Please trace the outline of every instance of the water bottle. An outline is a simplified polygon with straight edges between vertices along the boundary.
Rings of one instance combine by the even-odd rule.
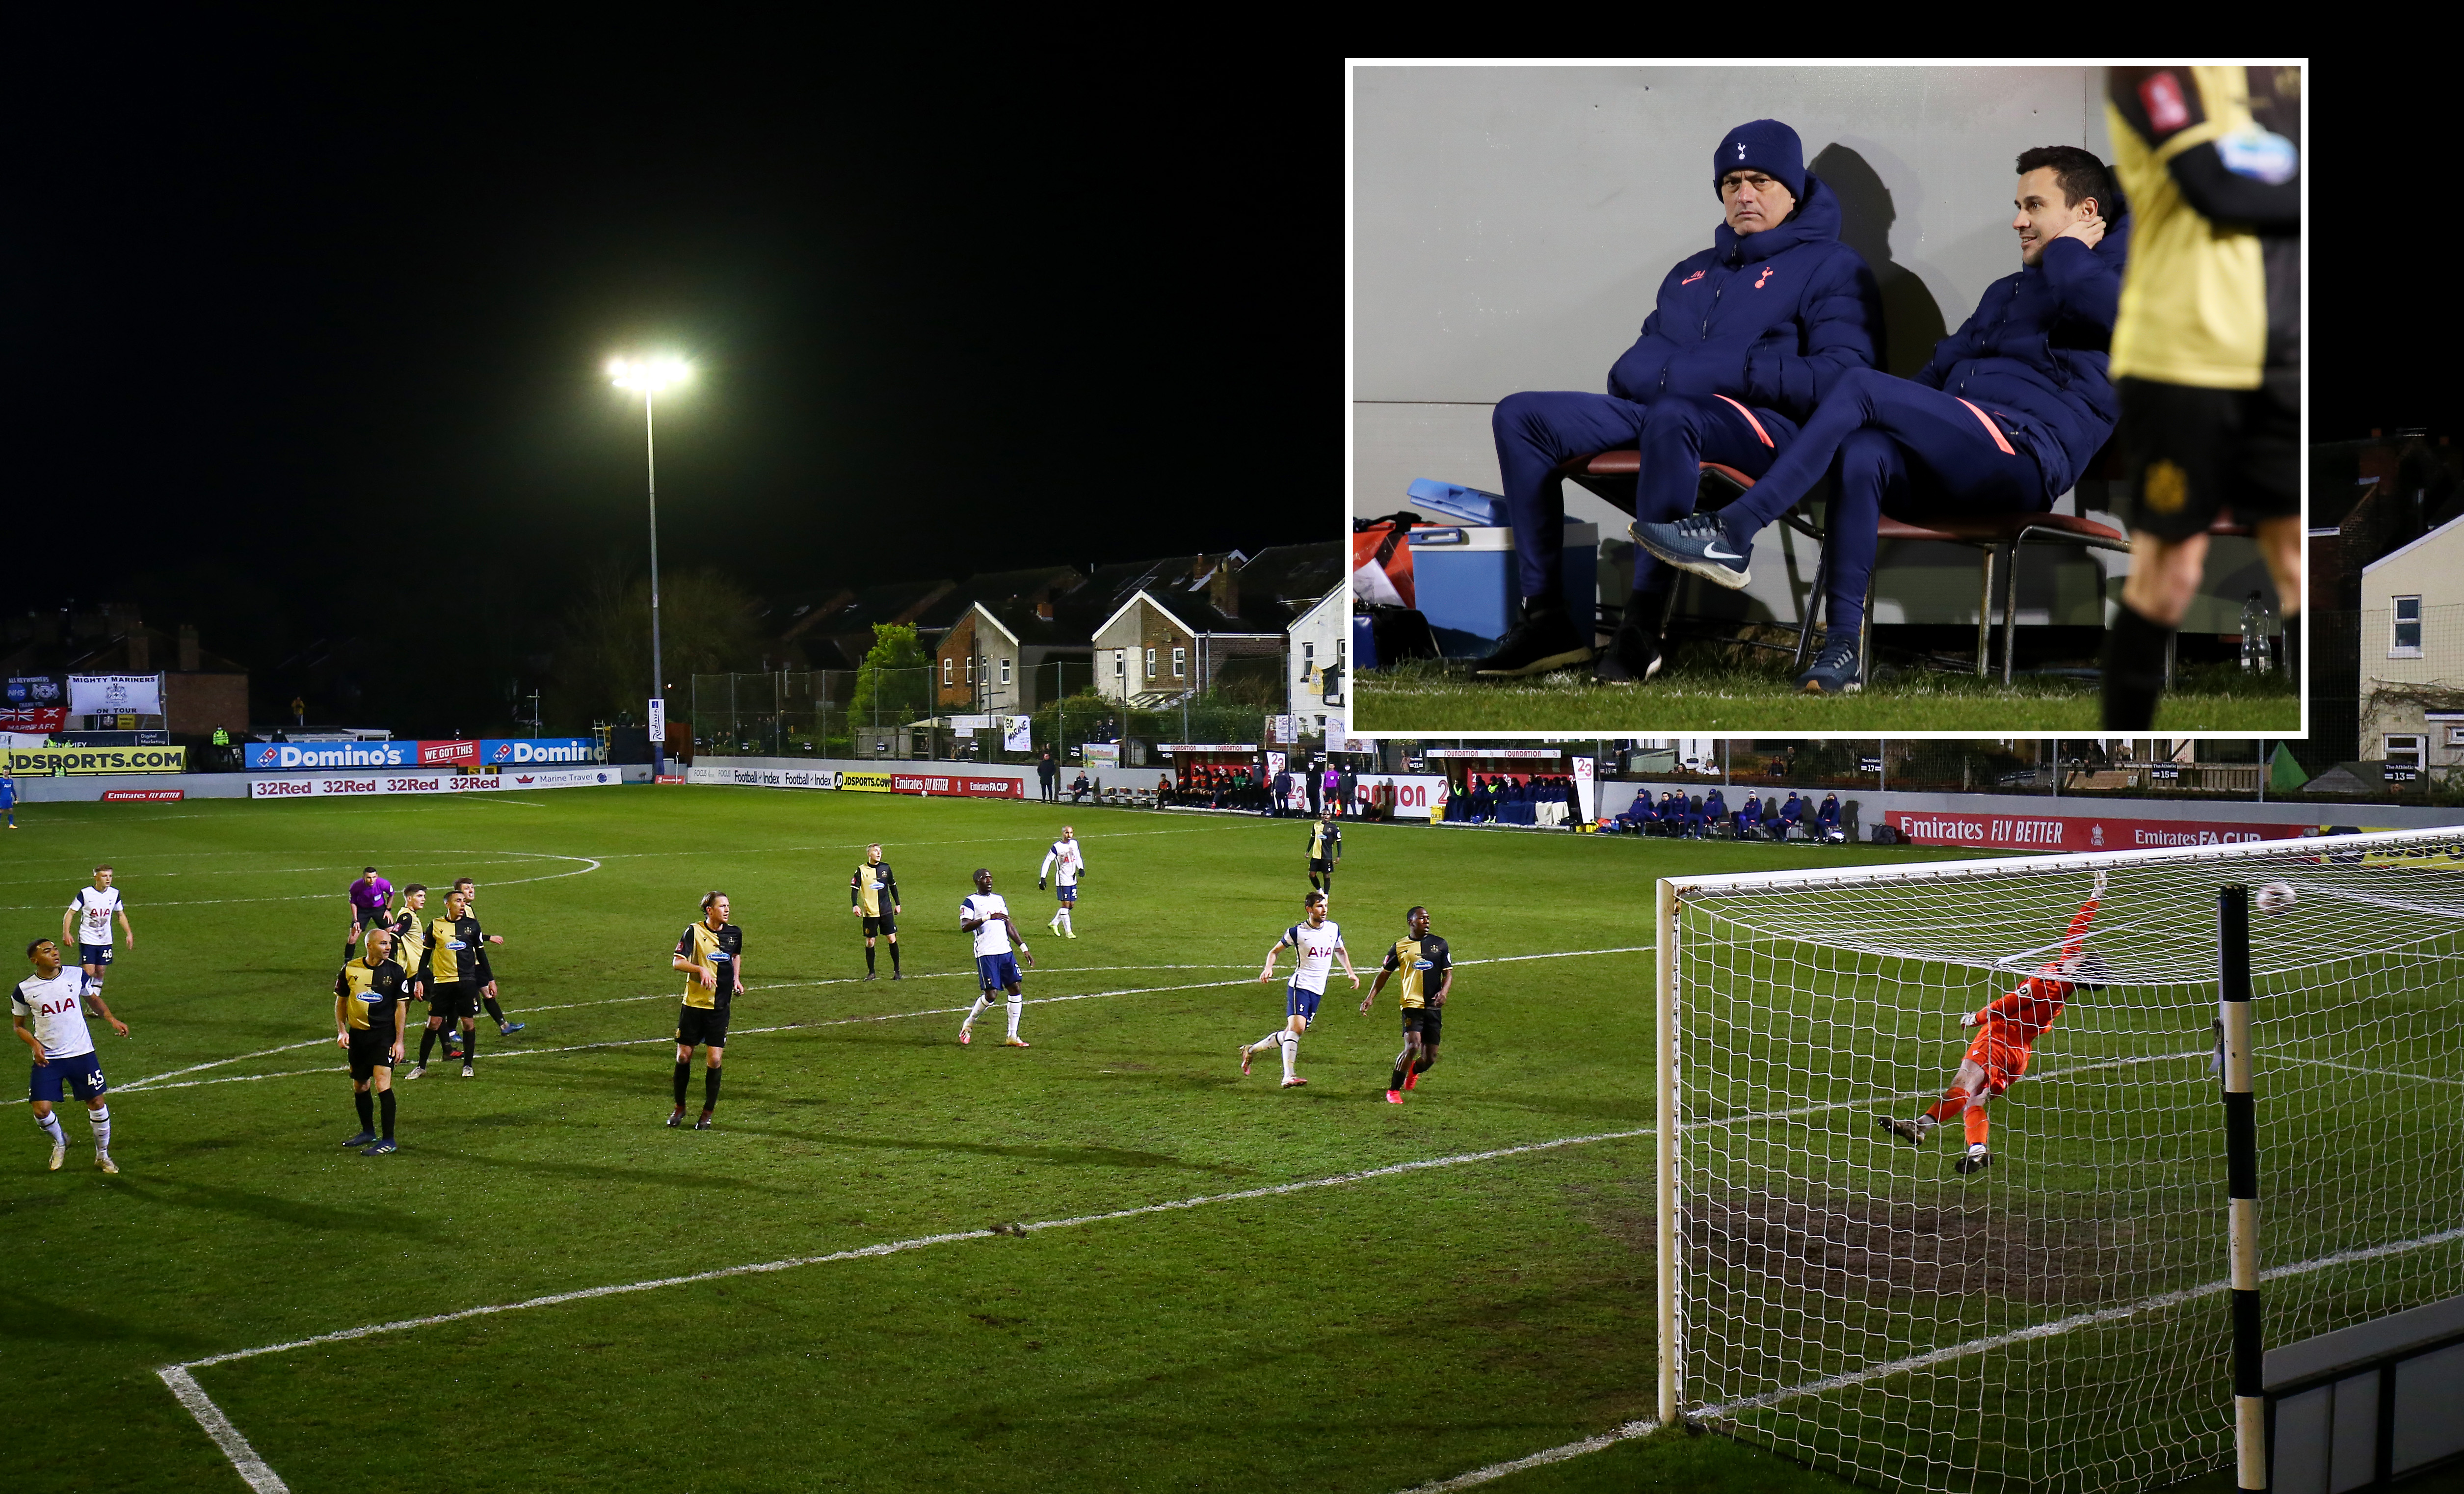
[[[2241,666],[2246,672],[2266,672],[2270,668],[2270,641],[2273,630],[2274,618],[2259,590],[2254,588],[2246,601],[2240,615]]]

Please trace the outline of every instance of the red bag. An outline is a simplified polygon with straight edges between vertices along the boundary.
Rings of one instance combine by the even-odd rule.
[[[1419,514],[1404,511],[1377,519],[1354,519],[1353,585],[1355,597],[1368,604],[1416,607],[1412,552],[1406,538],[1412,526],[1425,522]]]

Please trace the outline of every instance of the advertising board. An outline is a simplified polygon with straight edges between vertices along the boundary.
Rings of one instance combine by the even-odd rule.
[[[483,739],[479,744],[481,764],[496,765],[562,764],[597,764],[601,759],[600,747],[595,737],[542,738]]]
[[[1991,815],[1961,812],[1896,809],[1886,812],[1885,821],[1909,843],[1991,848],[2074,852],[2233,845],[2295,838],[2316,833],[2316,827],[2283,824],[2162,820],[2105,815]]]
[[[476,766],[480,759],[480,743],[476,740],[461,740],[446,741],[421,740],[416,744],[418,765],[422,767],[447,767],[458,765]]]
[[[421,743],[407,740],[354,741],[268,742],[252,741],[244,744],[243,766],[251,770],[309,770],[360,768],[405,767],[417,765]]]
[[[177,773],[187,772],[186,748],[179,746],[117,747],[11,748],[6,753],[11,774],[41,778],[60,769],[73,776],[130,774]]]
[[[381,795],[478,793],[608,785],[621,782],[621,772],[615,767],[475,775],[418,771],[332,774],[299,774],[251,780],[250,798],[261,799],[377,796]]]

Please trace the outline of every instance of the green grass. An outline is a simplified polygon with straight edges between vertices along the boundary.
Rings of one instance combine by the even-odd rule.
[[[1811,696],[1796,689],[1785,655],[1746,663],[1730,662],[1722,649],[1690,646],[1648,685],[1595,685],[1586,667],[1516,681],[1489,682],[1473,679],[1467,665],[1414,662],[1355,677],[1354,729],[1362,732],[1444,734],[1505,730],[1700,732],[1965,732],[1991,736],[2015,731],[2094,734],[2101,723],[2096,682],[2056,675],[2020,676],[2010,686],[1966,673],[1893,670],[1851,696]],[[2297,731],[2301,714],[2299,695],[2279,674],[2253,683],[2228,666],[2184,669],[2158,710],[2157,728],[2172,732]]]
[[[1442,1063],[1405,1107],[1378,1098],[1397,1040],[1392,1000],[1361,1018],[1341,980],[1301,1053],[1307,1090],[1237,1075],[1232,1049],[1279,1024],[1281,990],[1247,979],[1303,891],[1301,833],[1285,822],[674,786],[362,802],[28,805],[0,844],[0,887],[25,938],[56,934],[58,909],[98,858],[115,862],[139,938],[108,987],[134,1036],[102,1040],[122,1175],[99,1175],[74,1113],[69,1168],[50,1175],[32,1127],[0,1128],[0,1214],[19,1263],[0,1300],[14,1385],[11,1483],[64,1490],[233,1489],[233,1470],[153,1373],[165,1364],[476,1306],[961,1232],[966,1238],[905,1251],[516,1311],[248,1358],[196,1371],[197,1381],[294,1489],[1397,1489],[1592,1437],[1651,1413],[1655,1364],[1649,1139],[1606,1141],[1006,1237],[987,1225],[1056,1220],[1651,1124],[1648,879],[1664,872],[1932,858],[1941,851],[1733,846],[1366,825],[1349,838],[1335,912],[1364,965],[1423,901],[1463,960],[1624,948],[1627,952],[1462,967]],[[357,1124],[328,1037],[346,881],[371,860],[398,882],[477,876],[508,1007],[530,1031],[483,1039],[475,1082],[444,1067],[402,1088],[400,1154],[365,1160],[334,1145]],[[749,944],[716,1131],[665,1130],[675,990],[665,953],[711,887],[728,890]],[[1723,1439],[1666,1435],[1514,1476],[1496,1488],[1834,1489],[1836,1483]],[[1023,1052],[952,1041],[973,977],[955,910],[974,866],[992,866],[1036,943]],[[908,981],[867,984],[843,887],[865,841],[887,840],[906,898]],[[1032,868],[1064,817],[1081,828],[1092,864],[1075,943],[1047,937]]]

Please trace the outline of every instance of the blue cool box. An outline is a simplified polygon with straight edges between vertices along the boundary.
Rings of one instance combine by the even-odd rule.
[[[1521,618],[1516,559],[1511,531],[1503,525],[1441,524],[1416,528],[1410,536],[1418,609],[1426,616],[1446,657],[1460,658],[1484,656]],[[1566,523],[1560,586],[1578,637],[1589,640],[1594,632],[1597,586],[1598,526],[1570,521]]]

